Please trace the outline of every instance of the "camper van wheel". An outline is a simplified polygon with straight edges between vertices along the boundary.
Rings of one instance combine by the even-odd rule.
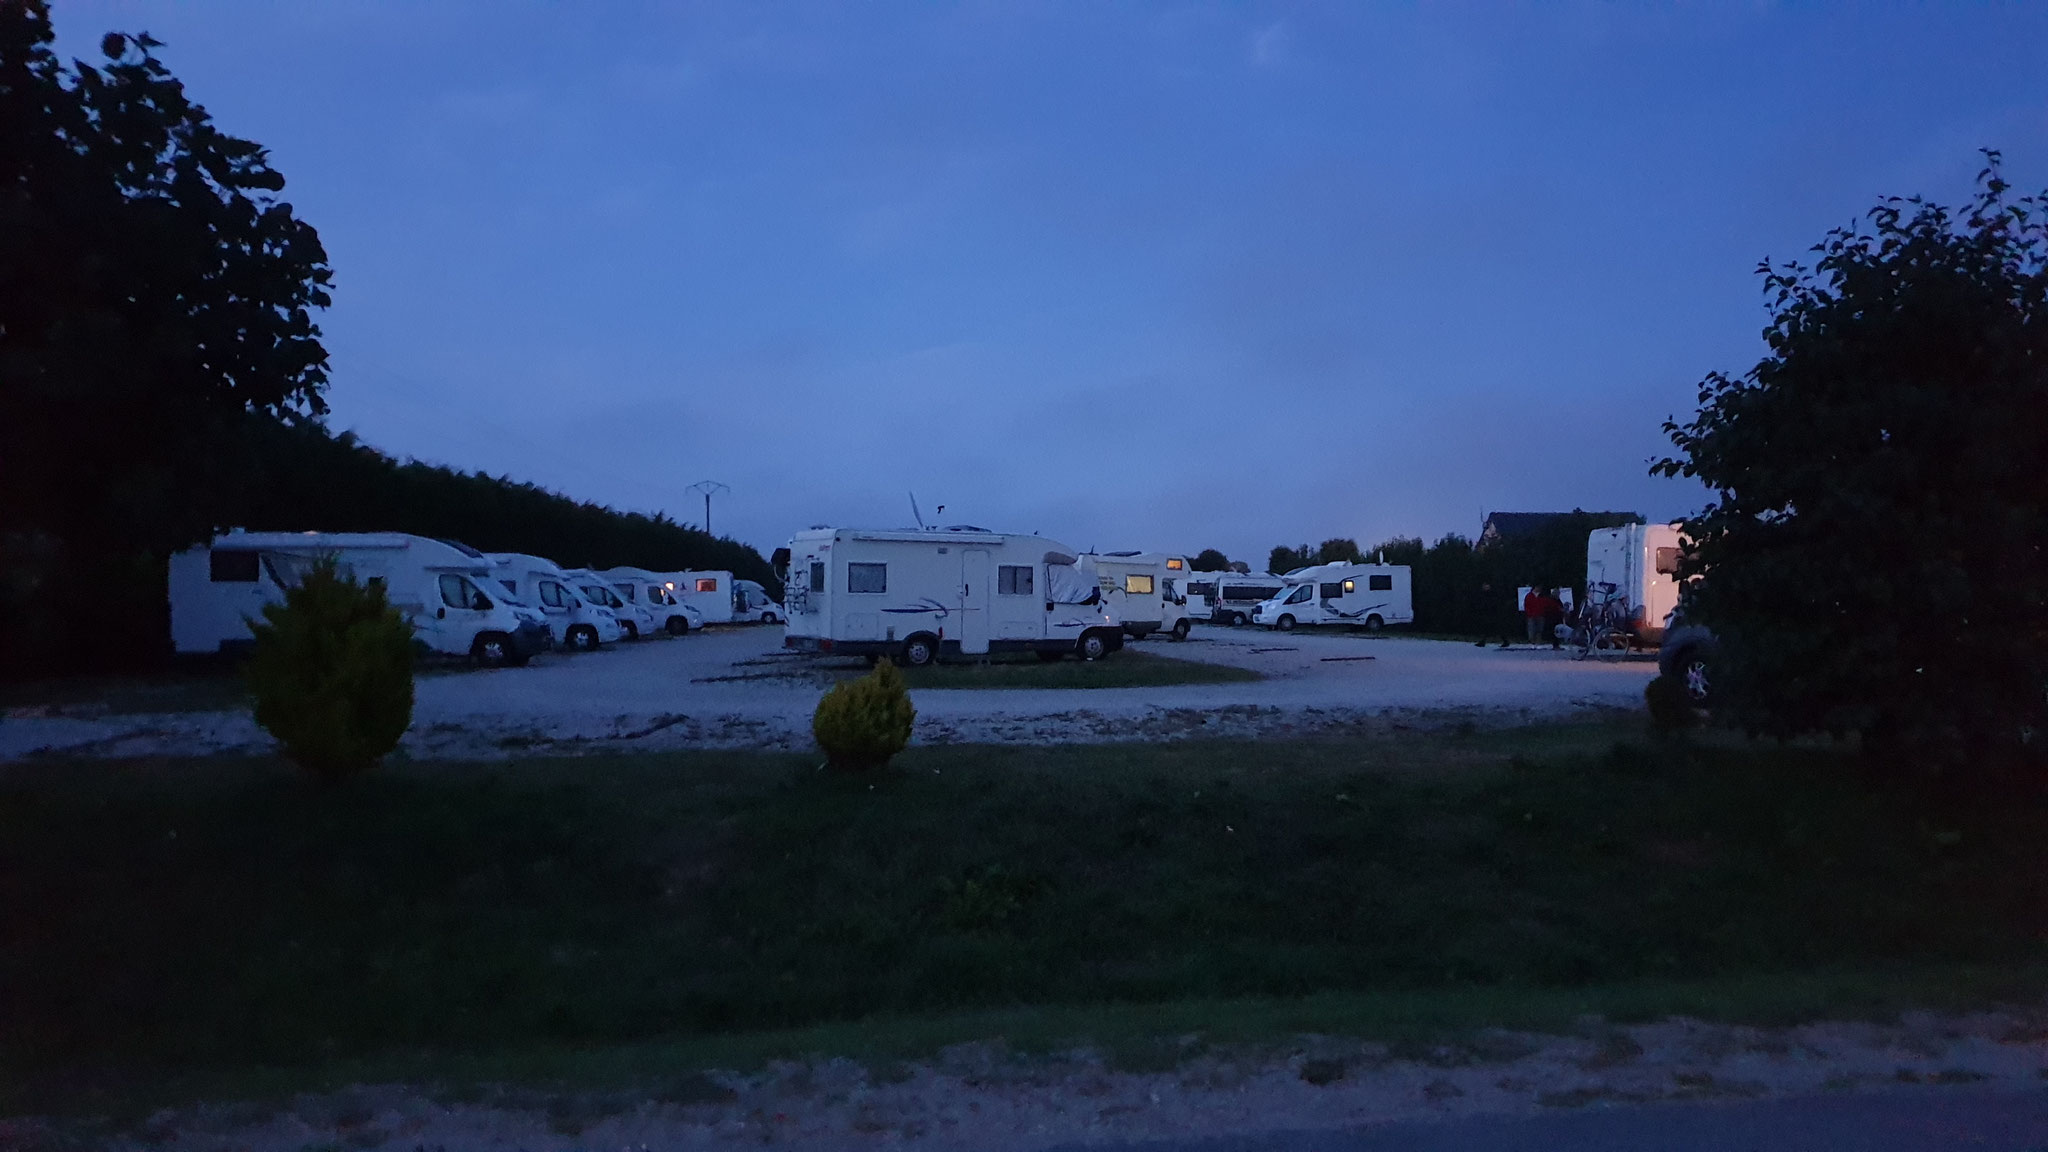
[[[574,650],[583,651],[595,651],[599,646],[599,637],[594,627],[586,624],[572,627],[566,636],[567,646]]]
[[[1175,641],[1184,641],[1190,635],[1191,625],[1188,620],[1183,619],[1175,623],[1172,634]]]
[[[1675,663],[1681,671],[1681,680],[1689,699],[1695,707],[1704,708],[1711,704],[1711,667],[1708,655],[1696,650],[1688,650]]]
[[[777,615],[772,611],[764,611],[761,617],[761,622],[766,625],[772,625],[779,622]]]
[[[478,665],[486,667],[501,667],[511,663],[512,648],[508,639],[501,634],[487,633],[478,636],[472,644],[472,658]]]
[[[666,622],[666,631],[673,636],[683,636],[689,631],[689,624],[687,619],[681,616],[671,616]]]
[[[1230,617],[1230,623],[1235,626],[1243,626],[1249,623],[1249,619],[1246,614],[1239,612],[1233,612]]]
[[[1295,626],[1296,622],[1294,618],[1291,614],[1282,614],[1276,622],[1276,627],[1281,631],[1291,631]]]
[[[937,644],[933,637],[925,634],[919,634],[911,637],[906,641],[903,652],[903,662],[907,667],[922,667],[933,663],[937,654]]]
[[[1091,631],[1082,636],[1078,645],[1078,651],[1082,659],[1089,661],[1099,660],[1108,654],[1110,650],[1108,641],[1100,631]]]
[[[1371,632],[1379,632],[1384,627],[1384,621],[1382,617],[1377,614],[1372,614],[1367,617],[1364,623],[1366,631]]]

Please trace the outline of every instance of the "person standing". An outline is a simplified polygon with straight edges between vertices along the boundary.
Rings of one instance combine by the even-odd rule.
[[[1548,613],[1549,598],[1547,589],[1532,587],[1524,597],[1523,610],[1527,642],[1533,646],[1538,644]]]

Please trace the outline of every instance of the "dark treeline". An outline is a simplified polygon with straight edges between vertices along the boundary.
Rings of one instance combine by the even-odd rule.
[[[1329,539],[1316,548],[1279,546],[1269,558],[1276,572],[1319,563],[1377,560],[1412,568],[1415,630],[1486,637],[1517,635],[1521,628],[1517,589],[1525,585],[1573,589],[1575,599],[1583,601],[1588,535],[1596,529],[1641,521],[1639,516],[1583,511],[1553,516],[1522,534],[1478,542],[1457,534],[1448,534],[1428,546],[1420,538],[1396,537],[1364,549],[1347,539]]]

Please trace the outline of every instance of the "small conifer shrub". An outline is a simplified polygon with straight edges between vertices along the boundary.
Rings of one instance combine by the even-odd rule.
[[[284,603],[265,606],[263,622],[250,622],[257,646],[245,672],[254,701],[254,719],[281,743],[288,758],[315,778],[332,783],[366,771],[394,749],[411,722],[414,699],[412,625],[387,603],[382,584],[361,585],[339,573],[332,559],[323,559],[294,587],[287,590]]]
[[[862,771],[882,767],[908,744],[916,715],[902,676],[892,662],[884,658],[864,677],[836,684],[823,698],[814,713],[813,735],[833,768],[848,771]]]

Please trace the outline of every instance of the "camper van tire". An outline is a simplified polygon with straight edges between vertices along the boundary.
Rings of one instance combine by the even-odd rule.
[[[1384,620],[1379,614],[1372,614],[1367,617],[1364,623],[1366,631],[1375,633],[1381,631],[1384,626]]]
[[[762,623],[768,625],[772,625],[780,622],[776,613],[772,611],[764,611],[760,618]]]
[[[1175,623],[1172,630],[1173,640],[1178,641],[1185,641],[1189,636],[1191,629],[1191,624],[1189,620],[1183,619]]]
[[[621,619],[620,623],[623,634],[623,639],[630,640],[636,640],[640,638],[636,622],[629,620]]]
[[[1232,612],[1229,619],[1229,623],[1234,626],[1243,626],[1249,623],[1249,617],[1246,613],[1240,612]]]
[[[1294,616],[1284,614],[1279,617],[1275,623],[1276,628],[1280,631],[1292,631],[1296,623]]]
[[[689,631],[688,619],[682,616],[671,616],[667,619],[665,627],[670,636],[683,636]]]
[[[482,633],[477,636],[472,647],[472,657],[475,663],[487,667],[523,666],[530,657],[517,651],[510,638],[500,633]]]
[[[1098,660],[1106,656],[1111,650],[1109,638],[1101,631],[1096,629],[1085,634],[1079,639],[1078,652],[1082,659],[1088,661]]]
[[[937,657],[939,645],[937,639],[929,634],[920,633],[907,638],[903,651],[903,663],[909,667],[922,667],[933,663]]]
[[[593,626],[586,624],[570,627],[565,637],[566,646],[575,651],[595,651],[600,645],[599,636]]]

